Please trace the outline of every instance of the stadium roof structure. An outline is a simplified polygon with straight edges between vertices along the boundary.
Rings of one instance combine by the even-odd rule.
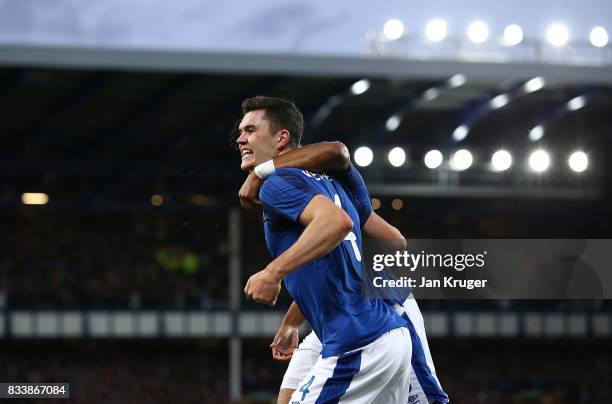
[[[550,84],[612,84],[612,70],[608,64],[600,65],[522,62],[469,62],[457,60],[430,60],[388,56],[347,56],[284,54],[212,52],[145,49],[32,46],[23,45],[0,45],[0,65],[19,65],[55,67],[125,69],[191,72],[214,72],[244,74],[284,74],[292,75],[350,77],[360,76],[401,79],[417,78],[437,79],[460,72],[473,79],[493,81],[509,79],[525,79],[545,73]]]
[[[0,51],[1,161],[5,192],[53,189],[69,198],[82,200],[121,200],[136,195],[150,195],[162,192],[177,195],[205,192],[223,199],[234,198],[243,176],[238,170],[239,158],[228,142],[228,133],[241,114],[240,100],[258,94],[294,99],[306,117],[305,143],[332,140],[343,140],[352,151],[363,144],[374,149],[374,164],[363,169],[369,184],[382,195],[477,196],[595,198],[609,188],[610,159],[605,155],[612,142],[612,71],[609,67],[541,64],[513,64],[410,60],[393,58],[301,56],[256,54],[221,54],[171,51],[28,47],[2,45]],[[438,172],[424,168],[421,156],[431,148],[442,150],[447,158],[453,150],[466,147],[474,153],[476,165],[463,173],[447,173],[443,184]],[[553,157],[551,172],[536,178],[528,175],[519,163],[536,147],[547,147]],[[514,154],[517,165],[506,173],[493,173],[486,167],[491,153],[498,148],[506,148]],[[567,168],[567,155],[577,147],[590,153],[593,162],[586,175],[572,175]],[[391,167],[385,158],[389,148],[403,146],[408,154],[407,164],[399,168]],[[529,140],[529,132],[536,126],[546,127],[544,136],[537,141]],[[452,138],[454,131],[464,124],[470,131],[463,139]],[[367,78],[367,90],[357,93],[351,90],[354,83]],[[392,116],[399,117],[390,130],[387,122]],[[541,80],[540,85],[525,90],[534,79]]]

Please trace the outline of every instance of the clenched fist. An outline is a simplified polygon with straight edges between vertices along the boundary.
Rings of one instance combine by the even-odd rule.
[[[245,180],[239,192],[239,197],[242,208],[250,211],[259,212],[261,208],[261,202],[258,200],[259,196],[259,192],[264,181],[256,175],[252,170]]]
[[[276,276],[269,269],[264,269],[251,276],[248,280],[244,289],[246,297],[260,303],[262,303],[274,306],[276,302],[281,289],[281,279]]]

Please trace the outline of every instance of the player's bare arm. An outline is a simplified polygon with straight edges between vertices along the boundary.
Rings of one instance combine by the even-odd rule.
[[[393,247],[402,250],[406,248],[406,240],[400,231],[395,227],[390,224],[380,216],[374,212],[372,212],[366,222],[362,229],[368,237],[379,240],[388,240],[398,244]]]
[[[273,160],[275,168],[284,168],[299,167],[307,170],[314,171],[324,170],[331,173],[340,172],[348,170],[350,162],[350,156],[347,147],[341,142],[335,141],[333,142],[315,143],[291,150],[287,152],[274,157]]]
[[[280,361],[287,361],[291,359],[293,352],[297,347],[299,342],[299,328],[305,320],[304,317],[297,304],[293,302],[287,312],[277,332],[271,345],[273,358]]]
[[[297,167],[312,171],[325,171],[331,174],[342,172],[348,169],[350,162],[350,156],[347,148],[343,143],[335,141],[336,142],[317,143],[294,149],[274,157],[273,162],[275,168],[290,168]],[[251,171],[239,191],[239,197],[242,208],[254,211],[258,211],[260,207],[258,196],[263,180]]]
[[[267,266],[264,270],[260,271],[249,278],[244,290],[247,298],[263,303],[273,305],[275,304],[281,287],[281,282],[284,277],[298,268],[310,262],[327,254],[340,244],[352,229],[353,223],[349,216],[331,200],[322,195],[315,195],[299,216],[299,221],[305,228],[296,242]]]

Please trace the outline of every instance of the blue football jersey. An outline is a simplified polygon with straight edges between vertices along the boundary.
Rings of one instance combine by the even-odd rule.
[[[361,229],[364,225],[372,212],[371,198],[364,181],[361,175],[351,162],[349,168],[345,173],[336,174],[335,178],[337,178],[353,202],[359,216]]]
[[[372,212],[371,198],[364,181],[360,173],[351,163],[347,171],[340,174],[336,174],[334,178],[338,179],[355,205],[360,218],[360,224],[362,228]],[[385,288],[385,302],[392,305],[397,304],[402,305],[408,297],[412,291],[410,287],[402,287],[400,288]],[[398,279],[392,273],[385,271],[377,275],[389,279]]]
[[[372,342],[385,332],[405,325],[405,321],[381,300],[361,297],[361,221],[366,220],[369,213],[366,207],[357,208],[353,196],[349,196],[340,182],[325,175],[294,168],[279,169],[265,181],[260,192],[260,199],[264,212],[264,225],[266,241],[271,254],[275,259],[296,242],[304,228],[299,222],[300,215],[313,197],[320,194],[332,200],[346,212],[353,221],[353,231],[330,253],[290,273],[284,280],[285,286],[323,344],[322,357],[338,355],[364,346]]]

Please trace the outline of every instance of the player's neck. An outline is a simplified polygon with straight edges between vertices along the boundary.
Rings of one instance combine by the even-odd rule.
[[[276,156],[281,155],[290,151],[294,149],[294,147],[293,147],[288,146],[283,149],[278,151],[276,154]],[[301,145],[297,146],[300,147],[301,147]]]

